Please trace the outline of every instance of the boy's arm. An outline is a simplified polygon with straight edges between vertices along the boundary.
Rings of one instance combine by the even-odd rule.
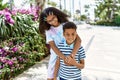
[[[74,47],[70,56],[71,56],[73,59],[75,55],[78,51],[81,45],[81,41],[82,42],[80,37],[77,35],[77,37],[75,41]]]
[[[54,74],[54,80],[58,80],[56,79],[57,77],[60,65],[60,58],[58,57],[55,65]]]
[[[65,57],[60,51],[55,44],[54,41],[50,41],[49,44],[50,46],[57,55],[64,60],[65,60]]]

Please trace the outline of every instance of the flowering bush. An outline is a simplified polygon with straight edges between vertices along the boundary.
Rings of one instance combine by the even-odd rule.
[[[20,73],[22,71],[27,67],[31,66],[32,65],[37,61],[40,61],[41,57],[44,56],[44,53],[47,53],[47,50],[44,43],[45,43],[45,40],[41,38],[41,37],[34,33],[30,33],[30,31],[28,36],[28,34],[24,37],[14,38],[7,40],[2,43],[1,42],[0,49],[0,80],[3,79],[3,80],[7,78],[8,79],[13,77],[17,75],[16,73]],[[31,37],[32,34],[35,37]],[[7,77],[4,76],[8,75],[7,76]]]
[[[4,79],[5,74],[8,73],[15,71],[14,69],[19,69],[24,68],[24,66],[19,64],[24,63],[25,63],[27,59],[28,58],[23,57],[28,55],[25,53],[27,52],[23,52],[21,51],[22,47],[24,44],[20,43],[22,44],[16,44],[15,46],[11,40],[7,45],[7,43],[6,41],[3,47],[1,45],[0,50],[0,63],[1,61],[0,65],[1,73],[1,78]]]
[[[20,9],[15,9],[12,11],[5,9],[0,11],[0,80],[9,80],[25,70],[26,69],[32,65],[35,64],[36,61],[40,61],[43,56],[45,56],[46,53],[48,53],[48,51],[45,44],[45,40],[42,38],[38,32],[38,21],[37,23],[38,18],[37,9],[31,8],[30,10]]]
[[[20,37],[25,35],[27,29],[28,30],[34,30],[32,31],[36,30],[35,28],[37,27],[33,25],[39,23],[37,22],[38,18],[38,15],[36,11],[37,11],[36,8],[31,8],[30,10],[28,9],[29,10],[23,9],[15,9],[11,11],[10,10],[6,8],[6,9],[0,11],[0,41],[5,40],[10,38],[8,37]]]

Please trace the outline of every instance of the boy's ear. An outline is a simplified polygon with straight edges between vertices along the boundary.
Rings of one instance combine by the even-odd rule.
[[[78,35],[77,32],[76,30],[76,35]]]

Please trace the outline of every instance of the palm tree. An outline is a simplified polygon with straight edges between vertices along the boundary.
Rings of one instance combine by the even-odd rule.
[[[3,4],[3,2],[2,4],[3,0],[0,0],[0,10],[6,9],[5,8],[9,5],[7,3]]]
[[[118,3],[114,0],[103,0],[103,2],[99,2],[99,5],[96,5],[97,9],[95,9],[95,16],[102,20],[106,20],[110,21],[115,17],[113,17],[116,11],[118,11],[118,6],[115,4]]]
[[[49,0],[47,0],[47,5],[49,5],[55,7],[57,6],[57,3]]]
[[[84,6],[85,10],[85,12],[88,14],[85,16],[89,16],[90,15],[89,12],[90,5],[86,5]]]
[[[35,0],[36,6],[38,6],[42,9],[40,10],[43,10],[46,0]]]
[[[14,4],[14,0],[9,0],[9,7],[11,11],[12,9]]]

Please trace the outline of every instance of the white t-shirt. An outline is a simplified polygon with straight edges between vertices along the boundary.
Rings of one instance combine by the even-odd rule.
[[[54,41],[56,45],[57,46],[60,42],[64,40],[63,33],[63,24],[61,24],[57,27],[50,26],[52,27],[48,30],[46,30],[45,34],[46,32],[46,42],[48,45],[50,41]],[[56,53],[51,49],[50,50],[51,55],[50,58],[49,63],[52,64],[54,63],[57,57]]]
[[[52,25],[50,29],[46,31],[46,42],[48,45],[50,41],[54,41],[56,45],[63,40],[63,28],[62,24],[57,27],[53,27]]]

